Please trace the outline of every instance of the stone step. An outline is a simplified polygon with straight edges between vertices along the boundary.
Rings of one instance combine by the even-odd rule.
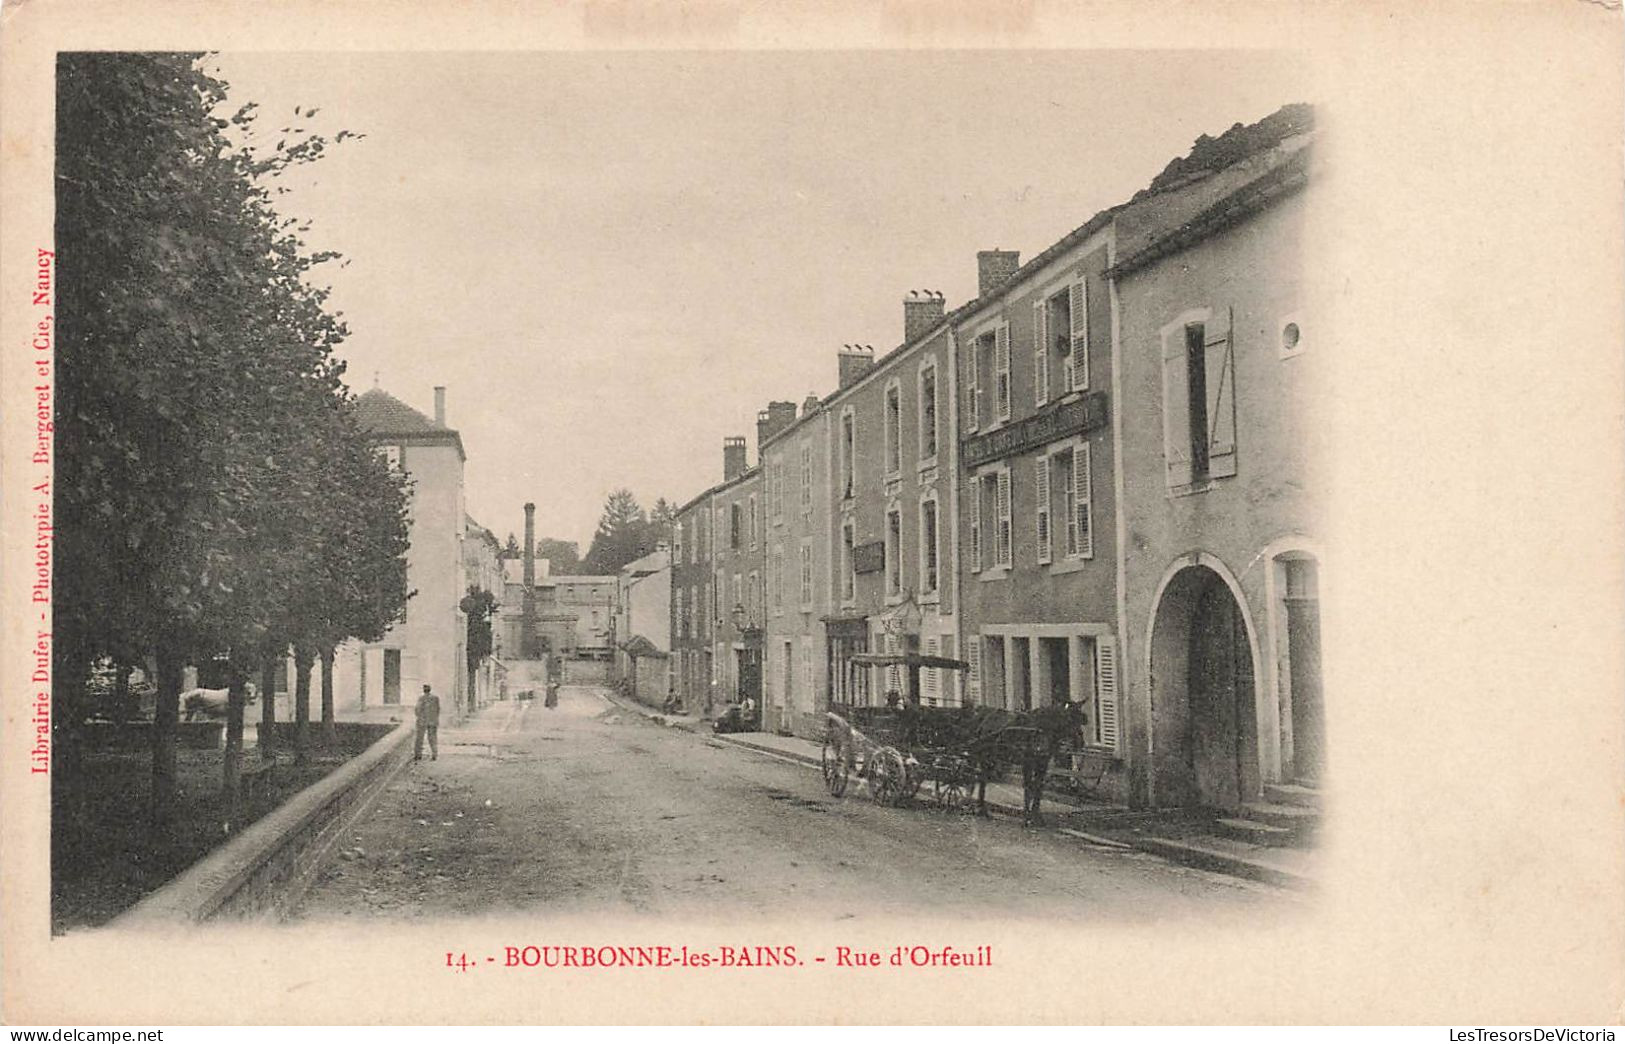
[[[1245,803],[1241,808],[1242,818],[1288,829],[1295,832],[1306,832],[1318,825],[1321,815],[1318,809],[1292,804],[1272,802]]]
[[[1295,831],[1289,828],[1248,819],[1228,818],[1221,818],[1214,821],[1213,826],[1216,833],[1223,836],[1260,845],[1272,846],[1289,845],[1295,840]]]
[[[1323,809],[1321,792],[1318,788],[1301,784],[1266,784],[1263,788],[1264,797],[1269,803],[1297,805],[1309,808]]]

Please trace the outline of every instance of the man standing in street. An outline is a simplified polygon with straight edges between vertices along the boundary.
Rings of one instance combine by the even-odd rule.
[[[429,684],[424,684],[422,694],[416,704],[416,731],[414,747],[414,760],[421,760],[422,749],[426,735],[431,751],[431,760],[438,760],[438,720],[440,712],[440,702],[437,696],[433,693]]]

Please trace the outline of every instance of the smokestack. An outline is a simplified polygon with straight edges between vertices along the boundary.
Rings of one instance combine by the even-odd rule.
[[[995,249],[977,252],[979,286],[978,297],[986,296],[1008,282],[1020,266],[1020,252]]]
[[[524,552],[524,584],[526,588],[533,587],[535,578],[535,503],[526,503],[524,507],[525,519],[523,554]]]
[[[943,319],[945,314],[945,299],[931,290],[913,291],[904,299],[904,343],[911,342]]]
[[[437,426],[446,427],[446,386],[434,386],[434,419]]]
[[[844,345],[838,355],[838,388],[844,389],[859,380],[874,364],[874,356],[871,347],[860,345]]]

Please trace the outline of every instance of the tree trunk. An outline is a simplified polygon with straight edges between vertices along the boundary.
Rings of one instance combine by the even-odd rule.
[[[260,667],[261,719],[257,735],[257,742],[261,761],[274,758],[277,746],[276,731],[276,715],[275,710],[276,654],[268,654],[263,659]]]
[[[308,648],[295,647],[295,723],[294,746],[296,763],[303,764],[308,760],[310,743],[310,689],[311,671],[315,657]]]
[[[115,662],[115,686],[114,695],[115,709],[112,716],[121,725],[136,718],[136,709],[131,705],[130,684],[131,667],[120,662]]]
[[[229,669],[225,747],[223,770],[223,794],[226,812],[225,827],[227,833],[234,832],[238,827],[241,816],[239,805],[246,697],[245,687],[246,675],[233,664]]]
[[[338,736],[336,726],[336,719],[334,685],[334,672],[335,650],[331,645],[321,649],[320,658],[322,693],[321,711],[322,719],[322,745],[331,751],[338,748]]]
[[[468,671],[468,688],[467,711],[470,716],[474,715],[478,709],[477,686],[477,677],[479,664],[471,662]]]
[[[171,648],[161,646],[156,653],[156,701],[153,724],[153,769],[151,799],[151,824],[155,834],[154,840],[166,842],[174,821],[177,792],[176,751],[180,707],[179,702],[184,666],[179,654]]]
[[[52,675],[52,705],[49,712],[51,737],[50,766],[54,813],[65,820],[77,818],[82,812],[85,794],[82,723],[85,714],[89,657],[84,643],[74,640],[71,634],[59,634],[53,654]]]

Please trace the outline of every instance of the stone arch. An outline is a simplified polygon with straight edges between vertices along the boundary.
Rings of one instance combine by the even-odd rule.
[[[1197,551],[1172,562],[1153,598],[1146,650],[1151,716],[1152,803],[1159,806],[1195,806],[1234,809],[1260,794],[1259,643],[1247,600],[1233,573],[1217,557]]]

